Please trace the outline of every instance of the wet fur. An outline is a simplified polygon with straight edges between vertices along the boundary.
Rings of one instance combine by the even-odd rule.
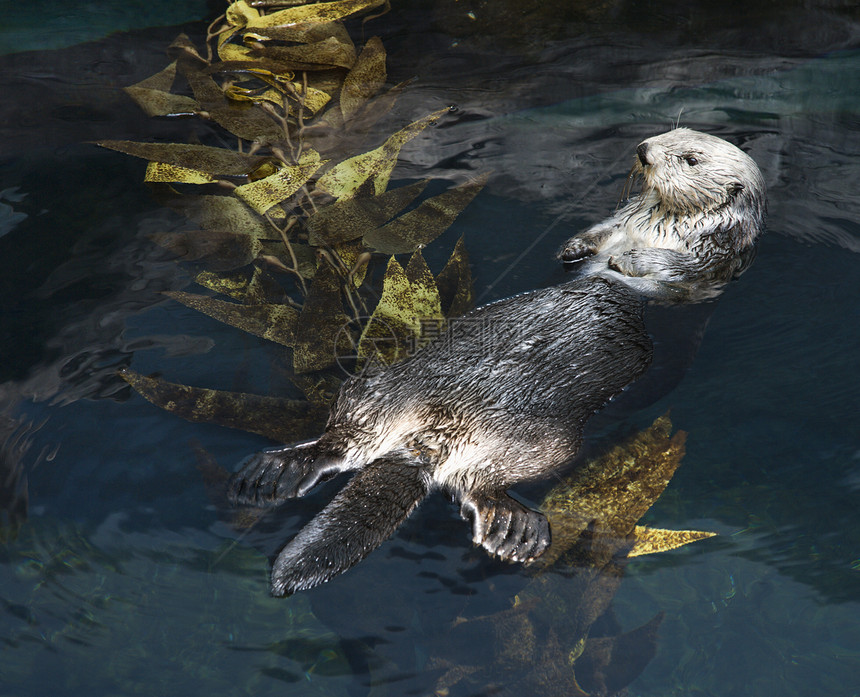
[[[629,277],[645,277],[671,282],[680,282],[721,278],[727,280],[749,263],[749,253],[763,228],[766,204],[765,183],[755,162],[735,146],[717,137],[684,128],[678,128],[642,142],[637,149],[637,157],[631,177],[639,175],[643,180],[642,192],[610,218],[571,238],[560,249],[557,257],[569,265],[591,257],[596,263]]]
[[[642,304],[638,296],[612,279],[592,277],[489,304],[452,323],[447,332],[408,360],[367,377],[346,380],[334,402],[325,432],[317,441],[258,453],[249,459],[231,481],[230,496],[237,503],[270,506],[307,493],[316,483],[343,471],[358,471],[346,488],[283,549],[272,568],[272,592],[279,596],[315,586],[351,567],[391,535],[427,493],[437,488],[459,502],[462,516],[471,522],[473,541],[501,558],[527,562],[539,556],[551,541],[546,517],[513,500],[505,491],[517,483],[543,477],[576,455],[586,419],[643,372],[650,362],[652,347],[642,321]]]

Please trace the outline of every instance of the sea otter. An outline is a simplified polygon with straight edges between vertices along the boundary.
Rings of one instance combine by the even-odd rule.
[[[740,149],[718,137],[684,128],[677,128],[639,143],[631,178],[640,174],[644,182],[641,193],[608,219],[569,239],[556,254],[566,265],[589,259],[589,273],[608,268],[628,277],[652,279],[662,283],[728,280],[750,261],[754,242],[763,229],[766,204],[765,184],[757,164]]]
[[[504,560],[527,562],[538,557],[551,542],[547,518],[510,497],[505,490],[519,482],[544,477],[576,455],[585,421],[643,372],[651,361],[652,345],[642,320],[642,302],[637,294],[615,279],[593,276],[489,304],[451,322],[443,335],[408,359],[363,378],[352,377],[344,383],[334,401],[324,434],[315,441],[264,451],[250,457],[230,481],[229,497],[239,504],[272,505],[307,493],[319,482],[345,471],[358,470],[333,501],[290,541],[274,561],[270,588],[276,597],[314,587],[351,567],[387,539],[432,489],[441,490],[459,503],[461,515],[471,523],[473,541]]]

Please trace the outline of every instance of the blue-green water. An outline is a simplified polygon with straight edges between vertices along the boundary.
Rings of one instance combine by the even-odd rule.
[[[399,176],[462,179],[474,170],[493,169],[489,186],[425,256],[437,272],[459,235],[465,234],[482,302],[557,280],[551,259],[559,241],[614,209],[636,143],[675,122],[727,137],[759,162],[769,187],[769,225],[754,265],[717,302],[693,364],[679,386],[630,419],[639,428],[670,408],[674,424],[689,433],[685,461],[644,522],[659,527],[716,530],[720,537],[632,562],[612,602],[621,630],[631,630],[664,611],[654,657],[629,689],[630,696],[860,695],[860,446],[858,427],[860,146],[858,25],[845,13],[783,14],[785,43],[738,29],[732,17],[703,43],[671,22],[637,32],[627,24],[574,25],[540,52],[480,36],[459,40],[437,15],[397,4],[377,26],[390,51],[391,78],[419,77],[400,102],[403,121],[453,102],[461,114],[405,150]],[[197,444],[228,468],[267,442],[253,435],[182,421],[131,394],[115,374],[121,366],[194,385],[261,392],[284,390],[278,350],[160,296],[187,283],[185,272],[154,249],[146,236],[176,224],[142,186],[142,163],[83,143],[96,138],[181,138],[185,127],[147,121],[116,90],[162,68],[164,41],[158,36],[6,58],[0,169],[0,286],[2,297],[0,398],[8,416],[35,424],[22,458],[30,511],[16,538],[0,546],[0,695],[433,695],[446,646],[458,619],[505,611],[526,580],[520,568],[497,564],[470,546],[467,528],[452,505],[438,496],[427,501],[395,537],[352,571],[320,588],[282,601],[268,597],[268,556],[331,497],[340,480],[282,509],[242,537],[222,520],[197,468]],[[476,629],[459,659],[464,666],[486,663],[487,635]],[[89,16],[70,14],[74,44]],[[450,694],[494,694],[463,683]]]
[[[112,33],[155,26],[168,26],[205,19],[207,15],[207,3],[203,0],[195,0],[178,3],[165,0],[127,0],[123,2],[85,3],[70,3],[59,0],[41,0],[35,3],[3,2],[3,21],[0,25],[0,54],[5,54],[26,51],[62,48],[86,41],[99,39]]]

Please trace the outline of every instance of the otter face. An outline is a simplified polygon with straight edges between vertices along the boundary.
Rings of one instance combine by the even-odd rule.
[[[684,128],[679,128],[645,140],[637,147],[637,159],[634,171],[644,178],[643,199],[652,201],[659,197],[659,205],[667,212],[698,216],[726,208],[736,208],[738,213],[761,219],[763,213],[765,186],[760,172],[754,161],[737,147],[718,137]]]

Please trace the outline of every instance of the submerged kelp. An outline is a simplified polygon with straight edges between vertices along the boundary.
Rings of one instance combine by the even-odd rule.
[[[223,322],[292,349],[292,372],[300,389],[308,386],[301,376],[340,367],[348,370],[402,359],[419,343],[424,319],[439,322],[467,311],[472,303],[472,283],[464,244],[459,242],[442,272],[434,278],[419,251],[439,236],[485,185],[484,175],[418,202],[427,181],[388,189],[401,148],[445,115],[442,108],[380,140],[371,128],[387,115],[405,84],[386,90],[386,50],[376,36],[357,49],[343,21],[383,6],[382,0],[353,0],[300,4],[288,0],[253,4],[239,0],[209,26],[205,50],[201,52],[186,35],[179,36],[167,51],[173,62],[157,74],[125,90],[152,117],[195,117],[215,126],[205,137],[214,143],[150,143],[104,140],[99,145],[150,161],[144,178],[166,204],[189,219],[192,228],[153,235],[154,241],[193,266],[195,282],[231,300],[192,293],[171,293],[171,298]],[[244,399],[247,409],[258,407],[252,396],[221,394],[127,374],[126,379],[146,398],[191,420],[211,420],[242,428],[254,414],[224,422],[219,404]],[[391,256],[380,282],[371,268],[376,254],[411,254],[406,270]],[[304,436],[260,425],[247,429],[286,441]],[[233,136],[236,147],[222,147]]]
[[[435,692],[444,695],[461,682],[469,686],[469,695],[479,688],[498,694],[585,695],[617,695],[640,674],[655,653],[656,632],[662,618],[660,614],[639,628],[623,633],[609,607],[622,579],[626,562],[630,557],[672,549],[715,534],[709,532],[650,529],[637,524],[667,486],[684,455],[686,435],[682,430],[671,436],[671,422],[667,416],[658,418],[650,427],[584,465],[550,491],[540,506],[550,520],[554,543],[535,564],[535,575],[527,587],[514,598],[511,608],[495,615],[458,619],[447,638],[452,652],[438,655],[433,663],[442,673]],[[493,662],[489,665],[461,665],[456,657],[461,638],[475,637],[475,624],[481,625],[481,634],[493,638]]]

